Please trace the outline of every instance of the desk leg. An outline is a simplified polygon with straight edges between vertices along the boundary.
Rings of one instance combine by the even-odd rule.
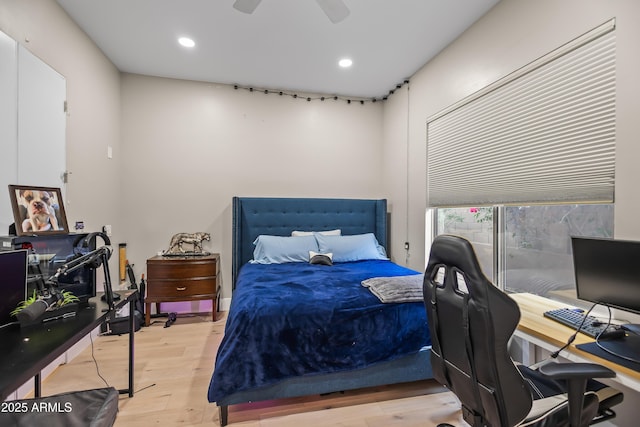
[[[34,376],[34,397],[37,398],[41,397],[41,374],[39,373]]]
[[[134,313],[135,311],[135,305],[133,299],[129,303],[130,314],[129,317],[129,350],[128,361],[129,365],[128,378],[128,388],[119,390],[119,393],[122,394],[128,393],[128,397],[133,397],[134,393],[134,347],[135,319]]]
[[[151,312],[150,314],[151,307],[151,303],[145,303],[145,326],[149,326],[150,324]]]
[[[133,300],[130,301],[129,334],[129,385],[128,383],[129,391],[129,397],[133,397],[134,391],[134,345],[135,323],[135,316],[133,315],[135,311],[135,305]]]
[[[537,362],[536,357],[536,346],[530,342],[522,338],[518,337],[514,337],[512,343],[515,346],[512,346],[510,351],[512,351],[514,359],[519,362],[526,366],[531,366]],[[518,351],[513,350],[517,349]]]

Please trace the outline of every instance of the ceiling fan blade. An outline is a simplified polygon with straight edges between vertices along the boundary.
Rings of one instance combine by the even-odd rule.
[[[261,0],[236,0],[233,5],[234,8],[239,11],[248,14],[252,14],[259,4],[260,4]]]
[[[350,13],[349,9],[347,7],[342,0],[316,0],[318,4],[333,24],[338,23],[342,21],[348,17]]]

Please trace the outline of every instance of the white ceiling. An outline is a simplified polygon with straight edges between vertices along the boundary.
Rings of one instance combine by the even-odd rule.
[[[412,75],[500,0],[343,0],[351,14],[343,21],[333,25],[314,0],[263,0],[252,14],[242,13],[232,7],[234,0],[56,0],[121,71],[154,76],[230,84],[263,89],[276,89],[367,98],[380,98]],[[190,50],[182,47],[176,42],[179,36],[188,36],[195,40],[196,46]],[[345,56],[354,60],[351,69],[341,69],[336,63]]]

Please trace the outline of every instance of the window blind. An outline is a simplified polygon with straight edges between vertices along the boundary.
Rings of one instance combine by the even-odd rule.
[[[614,202],[615,138],[615,21],[611,20],[604,24],[443,111],[427,120],[427,199],[430,207],[569,202]]]

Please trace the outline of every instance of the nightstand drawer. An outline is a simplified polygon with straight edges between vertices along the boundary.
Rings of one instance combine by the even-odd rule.
[[[207,277],[216,276],[218,272],[218,262],[202,262],[166,262],[168,263],[158,262],[155,263],[149,262],[147,266],[148,280],[164,280],[181,279],[197,277]]]
[[[169,297],[178,299],[182,297],[188,298],[198,296],[212,296],[216,290],[216,276],[212,277],[203,277],[193,278],[186,280],[154,280],[152,285],[149,289],[151,296],[157,298]]]

